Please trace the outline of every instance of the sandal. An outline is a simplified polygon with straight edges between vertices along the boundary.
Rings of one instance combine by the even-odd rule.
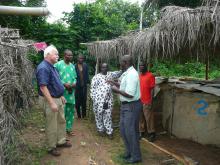
[[[76,134],[72,131],[67,131],[67,134],[70,136],[76,136]]]
[[[54,148],[49,151],[47,152],[50,154],[54,156],[60,156],[62,154],[56,149],[58,148]]]
[[[70,142],[67,141],[63,144],[58,144],[57,147],[69,148],[73,146],[72,145]]]

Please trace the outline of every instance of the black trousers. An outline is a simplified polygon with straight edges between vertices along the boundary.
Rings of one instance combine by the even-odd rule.
[[[82,118],[86,117],[86,110],[87,94],[87,87],[78,87],[77,89],[76,87],[75,96],[76,101],[75,105],[77,113],[78,118]]]

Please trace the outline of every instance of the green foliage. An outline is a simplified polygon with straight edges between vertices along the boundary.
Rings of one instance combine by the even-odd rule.
[[[160,15],[160,11],[159,8],[157,4],[153,4],[155,5],[151,5],[150,7],[144,8],[143,13],[143,28],[151,27],[152,26],[158,21]]]
[[[28,58],[35,66],[39,64],[43,59],[43,52],[35,53],[37,52],[31,52],[28,54]]]
[[[127,2],[120,0],[98,0],[93,3],[85,3],[75,4],[72,13],[66,13],[64,19],[70,26],[69,28],[77,32],[77,36],[75,40],[78,44],[80,42],[84,42],[93,41],[98,39],[100,40],[111,39],[120,35],[125,32],[129,30],[134,30],[138,28],[139,24],[139,8],[137,4],[131,4]]]
[[[23,145],[23,147],[19,148],[20,160],[18,160],[18,164],[40,165],[41,160],[47,153],[46,143],[46,139],[41,137],[39,133],[40,129],[45,129],[45,120],[44,113],[39,106],[34,106],[30,111],[21,116],[20,121],[19,120],[21,127],[21,133],[18,139],[22,139]],[[35,137],[36,136],[43,139],[39,142],[35,141],[37,140],[30,139]],[[32,133],[35,132],[34,134]]]
[[[160,61],[157,60],[153,62],[153,66],[151,69],[152,72],[156,75],[164,76],[169,77],[191,77],[204,79],[205,77],[205,64],[198,62],[187,62],[183,64],[179,64],[173,61],[166,61],[168,60]],[[220,77],[220,72],[218,66],[215,65],[211,65],[209,71],[209,77],[210,79],[214,79]]]
[[[63,23],[59,23],[51,24],[46,23],[42,25],[40,29],[37,29],[33,30],[32,35],[33,35],[35,40],[38,41],[43,41],[47,43],[48,45],[52,44],[57,47],[57,49],[59,50],[61,57],[63,52],[63,51],[68,48],[73,50],[75,47],[74,39],[76,35],[76,32],[73,30],[69,29],[62,24]]]

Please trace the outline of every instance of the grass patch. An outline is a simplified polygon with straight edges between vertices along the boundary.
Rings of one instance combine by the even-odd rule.
[[[23,145],[20,147],[21,155],[20,159],[22,163],[18,163],[20,164],[26,165],[41,165],[40,161],[42,157],[44,157],[47,153],[47,151],[44,131],[45,127],[45,119],[43,111],[37,106],[34,106],[30,111],[23,116],[22,117],[20,123],[21,121],[21,134],[19,138],[23,141]],[[51,162],[50,164],[52,165],[55,163]]]

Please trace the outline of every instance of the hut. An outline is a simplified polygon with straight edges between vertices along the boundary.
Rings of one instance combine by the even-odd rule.
[[[172,6],[167,6],[161,10],[161,18],[154,26],[148,29],[115,39],[106,41],[98,41],[86,44],[88,49],[89,53],[97,58],[117,58],[125,54],[130,54],[137,59],[139,57],[149,61],[156,58],[170,58],[170,59],[183,56],[188,59],[195,59],[206,63],[206,78],[208,78],[209,57],[220,58],[219,52],[220,44],[220,0],[206,0],[204,5],[193,9],[184,7]],[[189,81],[179,80],[171,81],[171,80],[157,85],[161,88],[161,90],[156,99],[155,107],[162,115],[162,123],[164,128],[177,137],[189,139],[204,144],[212,144],[220,146],[220,126],[219,128],[220,118],[219,114],[220,110],[220,97],[219,82],[203,81]]]

